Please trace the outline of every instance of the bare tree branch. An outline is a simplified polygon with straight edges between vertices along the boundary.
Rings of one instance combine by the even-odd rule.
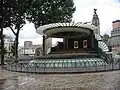
[[[21,25],[21,27],[19,28],[21,28],[25,25]]]
[[[15,36],[16,36],[16,34],[12,27],[8,27],[11,29]]]

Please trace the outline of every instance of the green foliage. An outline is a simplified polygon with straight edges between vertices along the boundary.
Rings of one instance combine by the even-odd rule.
[[[10,27],[8,26],[12,25],[12,19],[14,15],[14,8],[16,8],[14,2],[17,0],[0,0],[0,31],[1,29],[0,34],[0,38],[1,42],[0,46],[1,54],[0,52],[1,56],[1,64],[4,65],[4,56],[6,52],[5,48],[4,47],[4,42],[3,38],[4,40],[3,32],[3,28]]]
[[[3,26],[0,25],[0,28],[5,28],[10,26],[11,25],[11,21],[13,16],[13,10],[15,7],[14,2],[16,1],[14,0],[0,0],[0,23],[1,25],[3,21]]]
[[[40,48],[36,48],[35,52],[36,56],[42,55],[42,48],[38,47]]]
[[[40,26],[41,25],[52,23],[65,22],[70,22],[72,19],[72,14],[74,13],[75,9],[74,5],[73,0],[0,0],[0,27],[2,31],[3,29],[3,28],[10,27],[12,31],[16,37],[15,46],[15,55],[17,59],[18,40],[19,34],[19,32],[24,25],[25,25],[25,21],[27,20],[34,23],[36,28]],[[3,33],[1,31],[0,35],[1,37]],[[17,32],[14,31],[16,30]],[[2,41],[2,36],[1,38]],[[3,46],[2,43],[1,45]]]
[[[5,54],[7,53],[7,49],[5,47],[1,49],[1,42],[0,45],[0,54],[6,55]],[[6,35],[3,35],[3,42],[5,39]],[[3,44],[4,46],[4,41]]]
[[[34,23],[36,28],[37,28],[41,25],[53,23],[57,23],[60,22],[58,23],[67,22],[71,22],[72,18],[72,14],[74,13],[75,9],[74,5],[73,0],[34,0],[30,3],[32,4],[28,7],[31,8],[27,10],[27,14],[29,17],[27,18],[28,20],[33,22]]]
[[[120,55],[120,52],[118,52],[117,55]]]
[[[10,48],[12,56],[15,56],[15,41],[11,46]]]
[[[12,26],[15,26],[15,30],[16,28],[17,30],[22,28],[23,26],[24,24],[25,26],[26,17],[26,13],[29,8],[30,2],[32,0],[14,0],[16,1],[15,4],[16,8],[14,8],[13,13],[14,11],[12,19]]]
[[[29,2],[32,0],[0,0],[0,24],[4,18],[4,28],[8,27],[12,25],[13,25],[17,26],[15,28],[19,27],[19,24],[24,24],[25,22],[25,16],[26,18],[25,13],[29,5]]]
[[[15,55],[17,61],[18,53],[18,46],[19,32],[25,24],[26,18],[26,16],[27,18],[26,13],[29,8],[29,7],[31,0],[14,0],[15,3],[14,3],[16,7],[17,8],[13,8],[13,17],[10,18],[12,18],[10,28],[14,34],[15,36],[15,43],[13,47],[12,45],[13,51],[12,49],[13,55]]]
[[[7,52],[6,48],[1,49],[3,50],[0,49],[0,54],[1,54],[5,55]]]

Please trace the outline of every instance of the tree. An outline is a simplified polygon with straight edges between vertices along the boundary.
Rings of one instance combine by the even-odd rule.
[[[16,41],[15,46],[16,48],[15,53],[16,59],[17,61],[18,53],[18,42],[19,32],[25,23],[25,20],[27,20],[34,23],[36,28],[41,25],[52,23],[59,22],[69,22],[73,19],[70,18],[72,18],[72,14],[75,10],[75,9],[74,5],[73,0],[17,0],[17,4],[16,5],[18,8],[14,10],[15,14],[14,13],[13,23],[12,27],[11,25],[10,28],[15,35],[16,36],[16,40],[14,41]],[[17,30],[17,32],[13,31],[16,30]],[[14,29],[13,28],[14,25]]]
[[[3,52],[4,56],[7,52],[6,48],[4,47],[1,51],[0,49],[0,54],[2,54]]]
[[[0,49],[0,55],[5,55],[7,53],[7,49],[4,47],[2,49]],[[4,40],[5,40],[5,35],[2,35],[3,36],[3,44],[4,44]],[[4,65],[4,60],[2,61],[1,65]],[[5,46],[3,45],[3,46]]]
[[[11,46],[10,49],[12,56],[15,56],[15,40],[14,42]]]
[[[3,33],[3,29],[10,26],[11,24],[11,18],[13,15],[13,8],[15,8],[14,5],[14,3],[11,3],[15,1],[16,0],[0,0],[0,37],[1,41],[0,45],[1,55],[1,64],[4,65],[4,42],[3,37],[4,39]]]
[[[26,16],[27,18],[26,13],[29,8],[28,8],[30,4],[31,0],[16,0],[16,3],[15,4],[17,8],[14,9],[14,17],[12,19],[12,25],[9,27],[12,31],[15,36],[15,54],[14,52],[15,56],[15,59],[16,57],[15,61],[19,61],[17,60],[18,58],[18,47],[19,41],[18,43],[19,37],[19,33],[22,28],[25,24],[26,18]]]
[[[5,0],[1,3],[8,3],[4,6],[7,6],[6,10],[5,8],[8,18],[8,20],[5,20],[5,21],[9,21],[6,23],[8,23],[7,27],[11,27],[10,28],[14,34],[16,38],[15,39],[15,54],[16,60],[17,62],[18,54],[18,43],[19,33],[22,28],[25,24],[26,19],[27,20],[34,23],[36,28],[41,25],[52,23],[63,22],[70,22],[72,19],[72,14],[75,10],[75,9],[74,5],[73,0]],[[1,24],[6,22],[4,22],[4,21],[3,19],[1,23]],[[4,28],[1,25],[2,29]],[[3,9],[2,13],[4,11]],[[2,16],[4,16],[3,14]]]
[[[39,47],[35,49],[35,52],[36,56],[42,55],[42,49],[43,48]]]
[[[26,19],[34,23],[36,28],[37,28],[41,25],[43,25],[52,23],[56,23],[71,22],[72,20],[72,14],[74,13],[75,9],[74,5],[73,0],[33,0],[30,6],[29,5],[29,10],[27,10],[27,15],[30,17]]]
[[[56,23],[60,23],[71,22],[72,20],[72,14],[74,13],[75,9],[74,5],[73,0],[33,0],[30,6],[29,5],[29,10],[27,11],[27,15],[30,16],[26,19],[29,21],[34,23],[35,24],[35,28],[39,28],[37,27],[47,24]],[[44,56],[45,48],[44,50],[45,46],[43,42],[43,54]],[[44,35],[43,38],[45,38]]]
[[[17,59],[17,52],[18,54],[17,50],[18,46],[18,42],[19,32],[21,28],[22,28],[25,23],[25,12],[29,4],[30,3],[28,2],[32,0],[2,0],[0,2],[0,13],[1,11],[0,16],[0,29],[1,31],[0,30],[1,45],[0,47],[2,52],[4,48],[3,33],[3,28],[5,28],[10,27],[14,34],[15,34],[16,38],[16,42],[15,47],[16,47],[15,51],[16,61]],[[4,53],[1,53],[1,64],[4,64]],[[17,29],[17,32],[15,32],[13,28],[15,25],[15,29]]]

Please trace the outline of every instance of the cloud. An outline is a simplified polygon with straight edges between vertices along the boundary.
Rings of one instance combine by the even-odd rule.
[[[31,24],[27,23],[23,28],[24,29],[20,31],[20,35],[19,38],[22,39],[34,39],[39,37],[40,35],[36,33],[36,30],[33,23],[29,23]]]
[[[34,39],[39,37],[40,35],[36,33],[36,30],[33,23],[28,23],[24,25],[22,30],[20,30],[19,37],[21,39]],[[9,36],[15,37],[15,36],[12,31],[8,28],[4,30],[4,34],[11,35]]]
[[[24,41],[32,41],[34,45],[37,44],[42,44],[42,36],[39,37],[31,39],[29,38],[30,39],[23,38],[25,39],[19,39],[19,46],[23,46],[24,45]]]
[[[36,33],[36,30],[33,23],[26,23],[28,24],[24,25],[23,30],[20,31],[19,37],[19,41],[20,45],[19,43],[20,47],[22,45],[24,45],[24,41],[33,41],[33,43],[39,44],[43,41],[41,41],[42,37],[42,36]],[[15,36],[9,28],[8,30],[4,30],[4,34],[8,35],[15,38]],[[41,42],[39,42],[39,41],[40,41]],[[37,43],[37,42],[38,42],[38,43]]]
[[[14,38],[15,36],[12,31],[8,28],[3,30],[5,31],[3,33],[6,35],[10,36]]]

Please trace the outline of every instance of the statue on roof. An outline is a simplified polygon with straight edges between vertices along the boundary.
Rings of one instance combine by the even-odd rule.
[[[94,8],[94,14],[98,14],[96,13],[97,9]]]
[[[96,26],[97,28],[94,32],[95,34],[99,34],[100,36],[100,24],[99,19],[97,13],[96,14],[97,9],[94,8],[94,12],[92,20],[92,24]]]

